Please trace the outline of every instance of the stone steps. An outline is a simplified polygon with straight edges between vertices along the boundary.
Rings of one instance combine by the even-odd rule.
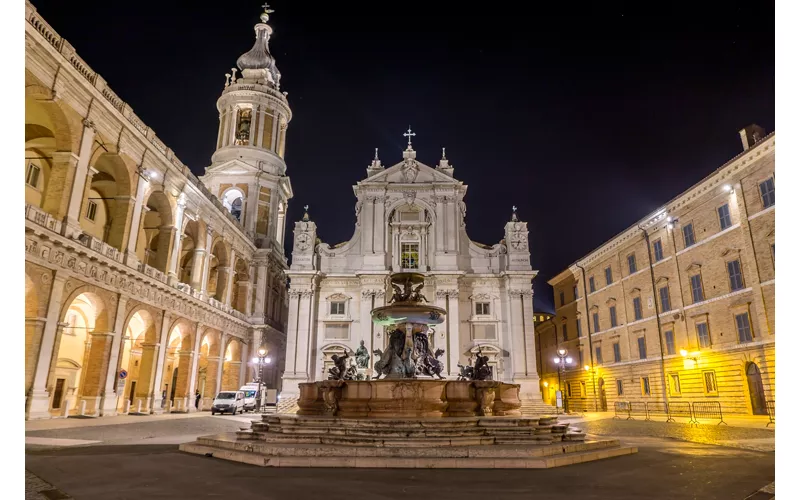
[[[345,447],[334,445],[300,444],[277,444],[265,442],[238,440],[234,434],[201,437],[196,442],[180,444],[179,450],[186,452],[267,467],[328,467],[373,468],[549,468],[630,454],[639,451],[634,447],[620,447],[618,440],[606,440],[533,446],[529,444],[509,444],[439,447],[430,444],[423,447],[377,447],[373,446]]]

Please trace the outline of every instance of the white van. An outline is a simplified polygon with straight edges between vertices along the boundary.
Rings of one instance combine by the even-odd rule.
[[[211,412],[214,416],[217,412],[222,413],[230,412],[234,415],[244,411],[244,392],[240,391],[223,391],[218,393],[212,404]]]
[[[257,408],[257,402],[260,395],[258,393],[259,387],[259,383],[248,383],[240,388],[240,391],[244,392],[244,411],[255,411]]]

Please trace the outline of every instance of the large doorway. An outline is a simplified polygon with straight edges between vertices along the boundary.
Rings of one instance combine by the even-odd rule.
[[[754,415],[767,415],[765,396],[760,371],[758,367],[755,363],[751,362],[747,366],[746,371],[748,384],[750,395],[752,411]]]

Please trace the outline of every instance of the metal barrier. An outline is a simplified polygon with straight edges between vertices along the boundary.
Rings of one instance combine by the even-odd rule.
[[[675,421],[674,417],[688,417],[690,423],[697,423],[694,418],[692,411],[691,402],[667,402],[668,418],[668,422],[672,421],[673,422]]]
[[[626,401],[618,401],[614,403],[614,411],[615,415],[614,415],[613,419],[619,419],[623,416],[625,416],[627,420],[631,419],[630,414],[630,403]]]
[[[630,412],[629,419],[633,419],[634,416],[644,416],[647,420],[647,403],[643,402],[630,402]]]
[[[775,424],[775,401],[773,400],[769,400],[771,401],[766,401],[767,412],[769,417],[769,423],[768,421],[767,426],[768,428],[770,424]]]
[[[672,420],[669,415],[668,411],[668,407],[666,403],[662,402],[651,402],[649,401],[645,403],[647,413],[646,418],[647,421],[651,421],[651,417],[654,415],[661,415],[667,417],[667,422]]]
[[[729,425],[724,422],[720,403],[717,401],[705,401],[701,402],[692,402],[692,411],[694,418],[694,425],[698,424],[698,418],[704,418],[717,419],[721,420],[716,425],[722,424]]]

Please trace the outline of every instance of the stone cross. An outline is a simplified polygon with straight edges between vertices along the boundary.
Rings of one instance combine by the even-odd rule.
[[[380,159],[378,157],[378,148],[375,148],[375,155],[374,159],[376,160]]]
[[[408,138],[408,143],[409,149],[412,144],[411,139],[411,137],[416,136],[416,133],[413,133],[409,125],[408,131],[407,132],[403,134],[403,136]]]
[[[443,160],[446,159],[445,153],[445,149],[443,146],[442,151],[442,158]]]

